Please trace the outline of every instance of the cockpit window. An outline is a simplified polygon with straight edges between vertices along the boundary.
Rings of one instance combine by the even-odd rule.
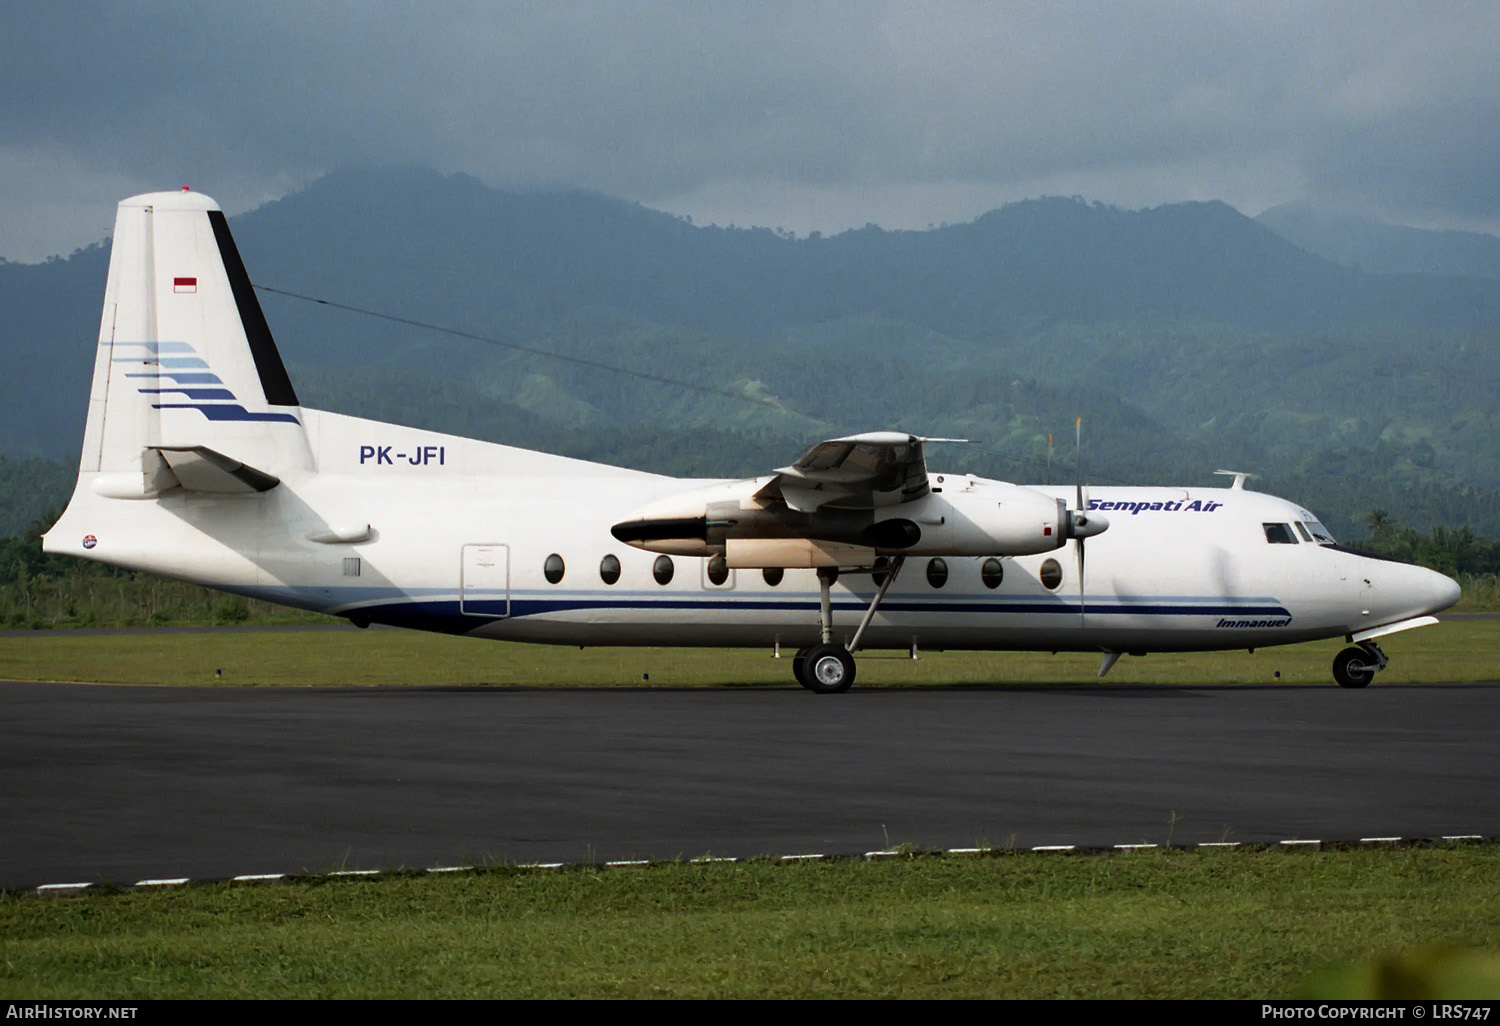
[[[1277,544],[1297,544],[1297,539],[1288,524],[1280,523],[1267,523],[1263,526],[1268,543]]]
[[[1311,543],[1314,539],[1303,522],[1298,522],[1294,525],[1304,541]]]
[[[1306,536],[1310,534],[1309,540],[1318,544],[1331,545],[1336,544],[1335,540],[1327,530],[1318,521],[1310,521],[1306,522],[1299,522],[1297,526]]]

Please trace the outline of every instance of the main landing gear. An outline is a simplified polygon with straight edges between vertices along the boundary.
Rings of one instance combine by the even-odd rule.
[[[801,649],[793,659],[793,672],[799,684],[816,694],[833,694],[847,691],[854,682],[856,670],[853,654],[840,644],[821,644]]]
[[[888,567],[872,568],[869,572],[883,574],[883,578],[848,647],[834,643],[831,604],[831,587],[839,573],[834,568],[819,568],[817,572],[820,586],[820,602],[819,621],[821,639],[819,644],[802,648],[793,659],[793,672],[798,684],[817,694],[833,694],[845,692],[854,684],[856,669],[853,653],[858,650],[862,637],[882,599],[904,563],[904,557],[897,556]]]
[[[1340,652],[1333,662],[1333,675],[1339,687],[1357,689],[1368,686],[1376,673],[1388,664],[1389,659],[1379,646],[1372,641],[1365,641],[1356,646],[1347,648]]]

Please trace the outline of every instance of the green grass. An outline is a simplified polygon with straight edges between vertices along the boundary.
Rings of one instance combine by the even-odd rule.
[[[1457,576],[1462,589],[1460,602],[1454,608],[1453,612],[1486,612],[1500,610],[1500,574],[1491,573],[1485,574],[1464,573]]]
[[[257,631],[196,634],[131,633],[99,636],[50,631],[0,637],[0,679],[172,684],[343,685],[458,684],[525,685],[759,685],[792,683],[790,659],[775,660],[768,650],[629,648],[578,648],[493,642],[405,631],[294,631],[269,628]],[[1071,653],[925,653],[915,662],[894,651],[861,654],[858,685],[1096,682],[1098,655]],[[1344,644],[1337,640],[1279,648],[1199,654],[1158,654],[1121,660],[1103,683],[1331,683],[1330,662]],[[1500,680],[1500,620],[1455,620],[1381,639],[1392,662],[1377,683]]]
[[[1463,949],[1500,949],[1500,848],[1490,847],[1301,853],[1262,851],[920,858],[882,862],[667,864],[628,869],[486,870],[464,875],[191,887],[168,892],[0,897],[0,998],[484,997],[1257,998],[1291,996],[1313,972],[1386,953],[1450,945]]]

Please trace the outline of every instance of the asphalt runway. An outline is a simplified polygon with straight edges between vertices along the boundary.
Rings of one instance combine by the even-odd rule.
[[[449,866],[474,861],[547,862],[864,852],[902,843],[926,849],[996,845],[1087,845],[1500,834],[1500,684],[1375,685],[1363,691],[1287,686],[1025,686],[859,690],[826,698],[795,689],[181,688],[0,682],[0,889],[86,881],[130,884],[142,879]]]

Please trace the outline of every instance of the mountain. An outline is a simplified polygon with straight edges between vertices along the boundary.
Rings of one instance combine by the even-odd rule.
[[[1259,485],[1304,500],[1347,534],[1375,506],[1418,527],[1460,522],[1500,531],[1500,425],[1492,402],[1500,376],[1500,293],[1477,278],[1367,273],[1318,257],[1222,203],[1177,204],[1138,212],[1054,197],[1009,205],[967,223],[917,233],[868,227],[830,237],[794,238],[767,230],[703,227],[633,204],[582,192],[499,192],[469,177],[409,168],[342,172],[231,221],[243,257],[262,293],[261,301],[304,403],[667,472],[724,475],[763,472],[828,434],[881,427],[982,439],[982,447],[945,447],[932,458],[945,466],[1019,480],[1072,479],[1072,419],[1085,416],[1086,468],[1096,482],[1203,481],[1219,465],[1263,472]],[[0,346],[13,372],[0,382],[0,452],[73,463],[80,435],[108,251],[95,247],[40,265],[0,264]]]
[[[1304,201],[1271,207],[1255,219],[1304,250],[1346,267],[1383,274],[1415,274],[1500,279],[1500,237],[1481,233],[1446,230],[1426,230],[1391,224],[1371,218],[1321,211]]]

